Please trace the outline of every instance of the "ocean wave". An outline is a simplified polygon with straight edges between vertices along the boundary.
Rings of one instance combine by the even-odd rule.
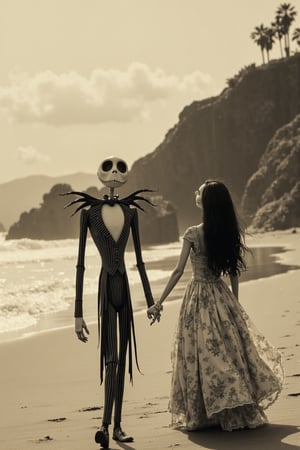
[[[21,330],[29,327],[34,325],[38,322],[38,318],[29,314],[30,313],[20,313],[16,314],[12,314],[8,316],[2,316],[0,313],[0,333],[4,333]]]
[[[76,239],[53,240],[49,241],[45,240],[33,240],[25,238],[16,240],[5,240],[5,234],[1,232],[0,241],[0,265],[21,263],[23,262],[42,261],[46,261],[58,259],[76,259],[78,246],[78,240]],[[95,251],[89,238],[87,244],[87,255],[93,255]]]
[[[12,263],[37,261],[46,261],[58,259],[77,259],[78,243],[78,239],[48,240],[34,240],[26,238],[14,240],[5,240],[6,233],[0,233],[0,265]],[[153,261],[176,255],[178,254],[178,243],[172,243],[167,245],[149,247],[143,250],[143,257],[145,261]],[[86,256],[99,256],[91,238],[88,237],[86,247]],[[126,255],[127,259],[134,264],[135,260],[135,254],[133,250],[127,250]]]
[[[39,280],[31,280],[30,285],[25,284],[7,288],[2,284],[0,292],[0,332],[10,331],[13,329],[25,328],[36,323],[40,315],[44,313],[48,313],[60,311],[68,308],[70,301],[66,295],[67,293],[70,296],[72,289],[67,289],[63,281],[51,281],[50,283]]]
[[[6,233],[0,233],[0,251],[15,250],[32,250],[49,248],[56,247],[65,247],[69,245],[67,244],[73,245],[79,241],[76,239],[49,240],[36,240],[27,238],[17,239],[12,239],[6,240]]]
[[[4,232],[0,237],[0,263],[1,267],[0,290],[0,334],[7,332],[25,329],[37,324],[41,316],[66,310],[74,303],[75,287],[76,266],[78,247],[78,239],[73,239],[50,241],[23,239],[6,241]],[[86,268],[84,279],[84,287],[83,292],[84,296],[93,295],[97,298],[99,272],[101,265],[101,260],[93,242],[89,237],[87,244],[85,264]],[[149,247],[143,250],[143,256],[150,284],[167,276],[166,271],[160,270],[156,267],[152,269],[147,267],[147,263],[163,260],[178,253],[178,244],[165,246]],[[129,283],[132,290],[136,284],[141,285],[140,276],[136,266],[136,259],[134,251],[126,251],[125,258]]]

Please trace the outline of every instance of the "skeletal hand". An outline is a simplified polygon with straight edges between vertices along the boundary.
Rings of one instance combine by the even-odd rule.
[[[162,309],[163,309],[162,305],[158,302],[148,308],[147,313],[149,320],[151,320],[150,325],[151,325],[156,322],[154,321],[160,322],[161,314]]]
[[[75,332],[79,340],[80,340],[85,343],[88,341],[88,337],[85,335],[84,330],[88,335],[89,333],[89,331],[87,326],[83,318],[79,317],[77,318],[76,316],[75,321]]]

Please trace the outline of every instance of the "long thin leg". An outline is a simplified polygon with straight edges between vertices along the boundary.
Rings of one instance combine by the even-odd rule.
[[[119,426],[121,420],[122,406],[124,390],[125,372],[126,360],[126,356],[128,343],[128,339],[130,335],[130,325],[129,308],[126,302],[123,307],[119,312],[119,362],[117,371],[116,394],[114,415],[114,419],[115,425]]]
[[[105,396],[103,418],[103,423],[107,425],[111,423],[112,410],[115,398],[116,388],[116,374],[118,362],[117,345],[117,313],[114,307],[108,301],[107,322],[106,351],[106,355],[105,386]]]

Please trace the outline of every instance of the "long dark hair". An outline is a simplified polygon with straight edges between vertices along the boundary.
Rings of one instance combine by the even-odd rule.
[[[217,276],[224,275],[239,275],[241,271],[246,269],[246,264],[244,258],[247,248],[244,243],[244,233],[238,221],[237,216],[231,196],[225,184],[217,180],[207,180],[204,184],[202,195],[203,218],[204,238],[209,267]]]

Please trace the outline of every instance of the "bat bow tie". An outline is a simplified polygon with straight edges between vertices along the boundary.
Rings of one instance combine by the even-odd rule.
[[[108,197],[108,195],[104,195],[103,199],[96,198],[89,195],[84,192],[79,192],[75,191],[67,192],[60,195],[76,195],[81,196],[64,206],[66,208],[72,205],[80,203],[80,205],[72,214],[72,216],[80,210],[85,207],[90,206],[95,206],[101,204],[107,204],[111,206],[115,204],[120,204],[128,206],[134,206],[138,208],[143,211],[145,210],[136,202],[139,201],[143,201],[151,205],[151,206],[155,206],[150,200],[142,196],[138,195],[142,192],[154,192],[153,190],[147,189],[142,189],[134,192],[125,198],[119,199],[119,196]]]

